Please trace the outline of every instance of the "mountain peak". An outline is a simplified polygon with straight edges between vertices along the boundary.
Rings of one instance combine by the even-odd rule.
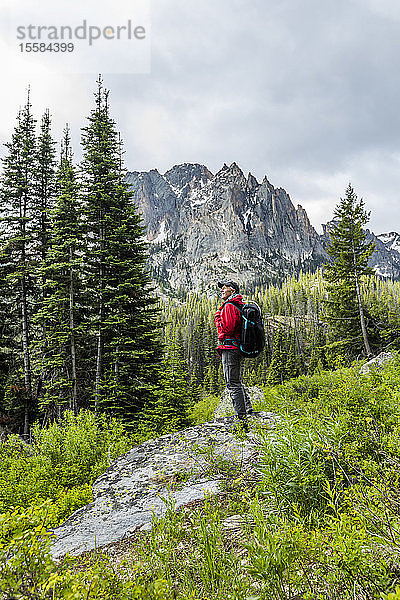
[[[176,165],[164,173],[164,178],[178,196],[186,196],[195,188],[204,186],[208,180],[212,179],[213,175],[206,166],[195,163],[184,163],[179,165]]]
[[[188,163],[174,166],[162,175],[155,170],[140,177],[130,173],[128,181],[135,193],[135,202],[143,217],[147,239],[154,242],[150,248],[150,264],[154,279],[171,291],[188,288],[208,290],[212,281],[222,272],[235,274],[236,280],[246,288],[279,282],[287,275],[302,271],[313,270],[328,259],[325,248],[331,224],[324,225],[324,234],[320,236],[311,225],[305,209],[298,204],[296,209],[288,193],[281,187],[274,188],[265,175],[260,185],[250,172],[246,178],[237,163],[233,162],[229,166],[225,164],[214,176],[204,165]],[[393,232],[376,237],[377,247],[371,265],[379,274],[400,277],[400,235]]]
[[[242,171],[236,162],[232,162],[229,167],[225,162],[221,169],[216,173],[216,177],[229,178],[233,177],[242,179],[245,184],[246,179]]]
[[[392,232],[385,233],[377,235],[377,238],[384,244],[386,248],[396,251],[396,252],[400,252],[400,234],[396,232],[392,231]]]
[[[247,178],[247,187],[250,189],[254,189],[254,188],[259,186],[259,184],[255,176],[250,172],[249,171]]]
[[[237,164],[236,162],[232,162],[229,168],[229,171],[234,174],[237,175],[244,176],[243,172]]]
[[[264,175],[264,176],[261,183],[263,185],[270,186],[270,183],[267,177],[267,175]]]

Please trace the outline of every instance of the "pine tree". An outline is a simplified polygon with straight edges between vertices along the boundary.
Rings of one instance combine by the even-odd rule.
[[[144,241],[143,228],[132,201],[132,194],[125,181],[125,171],[122,164],[122,145],[109,111],[108,92],[104,88],[99,77],[94,108],[89,117],[89,124],[84,128],[82,141],[84,156],[81,167],[83,180],[84,210],[87,241],[87,253],[85,259],[85,284],[88,290],[88,326],[93,333],[92,345],[96,362],[92,365],[95,375],[93,385],[93,398],[95,409],[107,409],[131,422],[151,395],[152,388],[157,376],[157,365],[160,353],[157,335],[156,298],[152,297],[149,287],[150,279],[146,269],[147,246]]]
[[[7,325],[10,335],[11,344],[14,346],[16,340],[21,339],[21,348],[20,352],[14,347],[15,362],[12,374],[13,380],[12,388],[17,390],[16,397],[23,405],[23,433],[28,436],[30,423],[35,410],[32,380],[30,339],[31,329],[31,300],[33,291],[32,264],[33,260],[32,251],[33,244],[32,221],[32,212],[35,190],[36,145],[35,132],[35,120],[32,115],[29,91],[27,101],[23,109],[19,111],[16,126],[10,142],[5,144],[9,154],[3,159],[3,170],[0,189],[1,201],[1,245],[0,284],[7,306]],[[19,380],[21,371],[23,378],[23,384]]]
[[[296,377],[300,374],[301,370],[300,359],[300,355],[296,351],[295,339],[293,334],[288,344],[288,351],[286,355],[285,366],[285,379],[288,379]]]
[[[268,369],[267,378],[267,384],[274,385],[282,383],[285,379],[287,374],[286,369],[287,349],[288,351],[286,340],[282,327],[280,327],[275,333],[273,341],[273,348],[272,359]]]
[[[32,227],[34,260],[37,266],[35,270],[36,288],[40,290],[37,300],[37,306],[38,310],[32,320],[32,324],[36,329],[32,351],[32,363],[36,382],[34,395],[36,403],[43,392],[45,376],[44,365],[46,355],[49,351],[46,336],[46,322],[41,317],[41,310],[46,300],[46,269],[43,268],[46,262],[50,247],[50,237],[51,231],[50,214],[54,204],[56,189],[56,169],[55,146],[51,133],[51,119],[49,110],[46,110],[42,118],[39,135],[37,139],[35,178],[35,193],[32,200]]]
[[[366,235],[362,227],[369,221],[369,213],[365,210],[363,199],[358,199],[350,183],[343,198],[334,211],[334,216],[337,221],[330,234],[330,242],[327,248],[331,261],[325,267],[324,275],[328,282],[327,318],[329,325],[329,340],[353,356],[363,349],[366,356],[371,355],[360,288],[362,276],[374,273],[368,266],[368,261],[374,250],[375,246],[373,242],[366,243]]]
[[[325,352],[325,345],[326,341],[324,333],[321,328],[322,327],[317,326],[314,331],[314,336],[312,342],[311,352],[309,362],[307,368],[308,374],[312,374],[321,371],[327,367]]]
[[[79,184],[73,163],[69,130],[68,125],[64,131],[64,135],[62,143],[60,163],[57,174],[57,193],[56,204],[50,213],[52,225],[48,248],[42,264],[42,272],[44,292],[41,309],[38,313],[38,320],[46,325],[46,352],[43,359],[44,387],[41,408],[46,411],[48,418],[56,417],[64,407],[76,412],[78,407],[77,338],[83,343],[78,327],[78,319],[77,296],[81,290],[79,274],[81,269],[82,235],[81,208],[79,198]]]
[[[175,430],[179,430],[189,425],[190,421],[188,414],[189,409],[192,404],[187,384],[188,380],[188,373],[185,367],[182,349],[172,335],[170,331],[166,337],[165,351],[161,367],[161,375],[158,388],[156,392],[155,400],[144,410],[143,419],[147,425],[152,431],[156,431],[160,434]]]
[[[51,135],[51,119],[49,110],[46,110],[42,118],[39,135],[37,141],[37,157],[35,173],[35,193],[33,207],[33,219],[37,241],[37,250],[41,261],[45,261],[49,248],[50,226],[50,213],[54,203],[56,188],[56,170],[55,143]]]

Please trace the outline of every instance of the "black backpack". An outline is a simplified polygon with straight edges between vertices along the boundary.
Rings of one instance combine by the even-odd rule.
[[[263,320],[260,307],[253,301],[246,302],[243,306],[237,303],[233,300],[225,303],[234,305],[241,312],[241,334],[239,348],[242,355],[249,358],[253,358],[259,355],[264,348],[265,344],[265,333]]]

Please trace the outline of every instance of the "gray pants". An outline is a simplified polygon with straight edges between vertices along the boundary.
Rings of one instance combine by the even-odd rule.
[[[242,419],[246,417],[246,413],[251,411],[252,407],[248,391],[241,381],[241,366],[243,358],[239,350],[228,349],[230,350],[221,350],[223,371],[227,390],[229,391],[232,401],[236,416]]]

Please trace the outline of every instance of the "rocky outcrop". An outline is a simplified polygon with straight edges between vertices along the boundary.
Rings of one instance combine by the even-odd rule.
[[[367,230],[368,237],[374,241],[376,245],[375,251],[370,260],[370,264],[377,274],[383,277],[388,277],[396,279],[400,279],[400,234],[393,232],[376,236]]]
[[[399,253],[400,253],[400,234],[395,232],[388,232],[390,233],[386,233],[378,235],[377,237],[385,246],[388,250],[395,251]]]
[[[209,470],[214,457],[222,457],[236,462],[242,469],[256,460],[257,439],[251,431],[244,439],[237,439],[227,426],[233,421],[229,417],[193,427],[143,443],[117,459],[94,484],[94,502],[78,510],[62,525],[54,531],[54,541],[51,548],[52,557],[58,558],[68,553],[75,555],[119,541],[139,530],[151,528],[153,516],[163,515],[171,504],[177,509],[194,501],[203,499],[205,495],[218,493],[220,486],[218,473]],[[270,413],[258,413],[251,426],[253,433],[255,427],[271,427],[274,423],[274,416]]]
[[[285,189],[274,187],[265,176],[261,183],[250,173],[246,177],[237,164],[225,165],[214,175],[203,165],[186,163],[174,167],[162,175],[156,170],[128,173],[127,180],[134,193],[135,202],[143,218],[150,247],[150,266],[155,280],[161,283],[167,292],[176,292],[180,289],[214,290],[216,280],[221,276],[237,280],[244,289],[282,281],[286,276],[296,274],[301,270],[313,270],[327,261],[326,246],[331,222],[324,226],[324,232],[320,237],[310,223],[306,211],[298,204],[296,209]],[[394,233],[376,237],[368,231],[368,236],[376,242],[377,248],[370,265],[382,276],[400,277],[399,235]]]
[[[383,367],[386,363],[394,358],[393,354],[389,352],[381,352],[378,356],[370,360],[366,363],[360,368],[360,374],[366,374],[372,370],[370,369],[378,369]]]

